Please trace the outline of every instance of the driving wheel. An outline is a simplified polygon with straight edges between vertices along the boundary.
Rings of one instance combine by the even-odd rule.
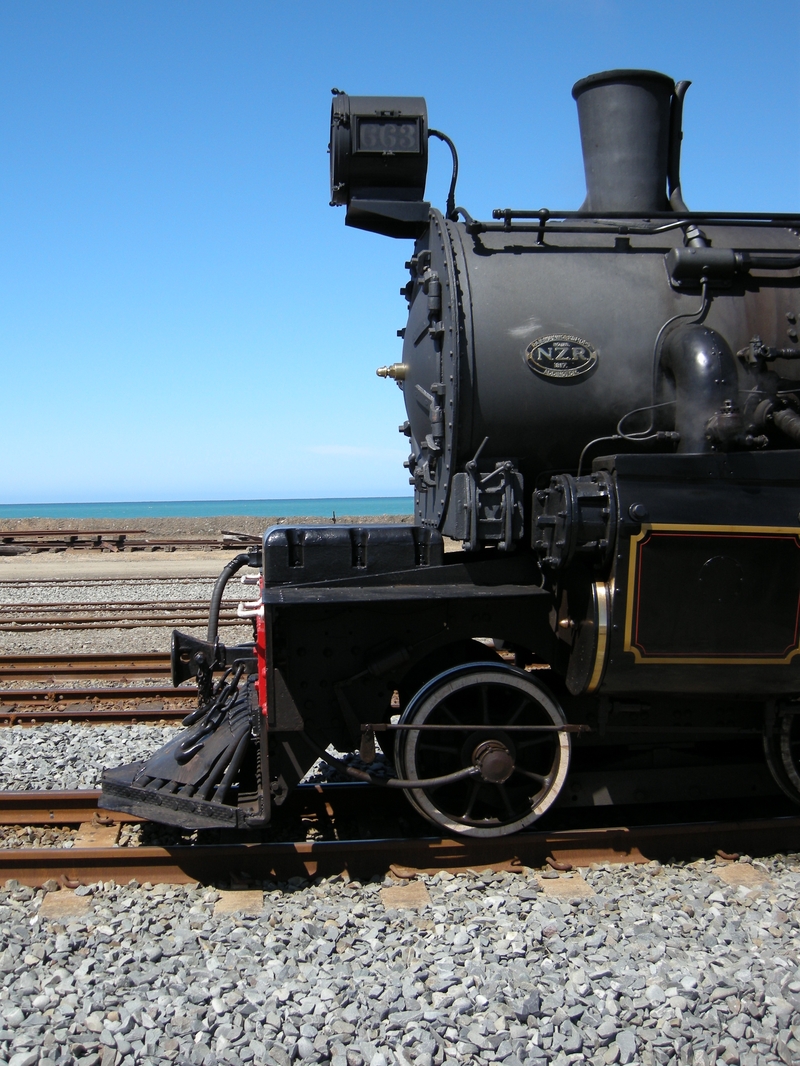
[[[561,730],[566,723],[563,711],[551,693],[525,671],[503,664],[480,663],[457,666],[436,676],[416,694],[403,714],[396,739],[395,758],[399,776],[422,784],[405,792],[414,807],[425,817],[450,832],[473,837],[501,836],[521,830],[538,819],[554,803],[564,783],[570,758],[570,734]],[[472,771],[456,781],[424,785],[425,780]]]
[[[765,730],[764,737],[764,749],[768,765],[774,779],[785,794],[796,803],[800,804],[800,712],[795,705],[791,705],[791,709],[777,714]]]

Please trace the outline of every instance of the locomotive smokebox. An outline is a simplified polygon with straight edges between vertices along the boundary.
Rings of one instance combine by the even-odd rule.
[[[688,82],[676,84],[671,78],[658,72],[641,70],[615,70],[592,75],[577,82],[572,90],[578,109],[587,191],[587,196],[581,210],[594,213],[627,211],[638,214],[671,210],[666,187],[679,187],[677,178],[682,102]]]

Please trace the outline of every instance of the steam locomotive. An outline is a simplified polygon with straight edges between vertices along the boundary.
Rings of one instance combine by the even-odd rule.
[[[566,796],[571,766],[586,753],[636,746],[640,766],[664,749],[703,744],[725,755],[726,745],[757,742],[779,789],[800,803],[800,215],[691,212],[683,201],[679,166],[683,101],[689,83],[644,70],[616,70],[587,77],[574,85],[588,191],[580,210],[495,210],[491,221],[478,221],[456,203],[457,154],[448,136],[429,128],[425,100],[417,97],[351,97],[334,89],[331,120],[331,201],[346,208],[346,225],[415,242],[403,293],[409,306],[401,362],[377,370],[403,391],[415,524],[270,528],[260,548],[230,561],[213,591],[207,640],[173,634],[173,681],[196,679],[201,698],[184,731],[148,760],[104,771],[101,805],[184,827],[263,827],[319,758],[352,777],[403,791],[417,811],[446,832],[487,838],[525,829]],[[246,566],[259,594],[239,610],[255,626],[253,643],[225,647],[218,636],[219,604],[228,579]],[[430,137],[441,138],[453,152],[453,177],[444,214],[424,200]],[[392,767],[381,780],[372,770],[378,744]],[[335,754],[359,751],[358,765]]]

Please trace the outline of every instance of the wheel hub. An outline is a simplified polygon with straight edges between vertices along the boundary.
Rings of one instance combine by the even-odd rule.
[[[497,740],[488,740],[481,743],[475,748],[472,758],[473,763],[479,771],[483,780],[495,784],[501,784],[508,780],[515,768],[515,760],[508,748],[501,742]]]

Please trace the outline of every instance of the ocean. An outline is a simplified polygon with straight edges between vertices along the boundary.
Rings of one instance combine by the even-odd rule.
[[[282,500],[158,501],[93,503],[8,504],[0,505],[0,519],[38,518],[49,519],[119,519],[153,517],[207,517],[211,516],[298,517],[360,516],[388,515],[392,516],[409,515],[413,512],[413,500],[406,497],[381,497],[357,498],[283,499]]]

